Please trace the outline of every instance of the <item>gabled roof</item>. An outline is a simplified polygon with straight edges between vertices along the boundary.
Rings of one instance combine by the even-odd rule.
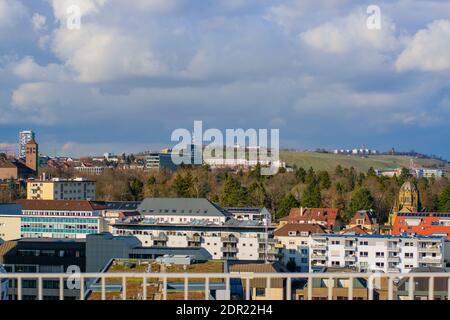
[[[341,234],[358,235],[366,235],[370,233],[358,226],[354,226],[356,227],[349,228],[344,230],[340,232]]]
[[[17,200],[16,202],[22,206],[23,210],[38,210],[61,211],[84,211],[105,210],[107,207],[98,205],[93,202],[85,200]]]
[[[357,211],[353,217],[350,224],[357,224],[357,219],[362,219],[364,220],[364,224],[374,224],[375,219],[374,215],[372,211],[364,210],[359,210],[361,211]]]
[[[204,198],[147,198],[138,206],[138,211],[145,215],[156,215],[179,216],[184,216],[229,217],[232,215],[224,209]]]
[[[325,231],[323,227],[319,225],[315,224],[308,224],[304,223],[304,224],[289,223],[278,229],[274,231],[274,236],[292,236],[291,234],[295,232],[295,233],[298,237],[301,233],[306,232],[309,234],[318,234],[325,233]]]
[[[326,222],[327,226],[330,228],[334,226],[339,215],[339,208],[291,208],[287,221],[294,223],[296,222],[298,223],[316,221],[321,221]]]

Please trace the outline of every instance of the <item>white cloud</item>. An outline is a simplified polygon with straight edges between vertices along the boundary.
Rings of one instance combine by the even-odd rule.
[[[450,69],[450,20],[437,20],[428,25],[426,29],[419,30],[410,40],[405,50],[401,53],[396,62],[396,69],[399,71],[415,70],[428,71],[442,71]]]
[[[22,16],[26,13],[26,9],[20,0],[0,0],[0,28],[5,27],[10,27],[16,24],[21,16]]]
[[[80,8],[80,12],[82,16],[86,16],[92,14],[98,13],[101,8],[110,0],[49,0],[51,2],[54,14],[56,18],[60,20],[64,25],[66,20],[70,15],[67,10],[72,6],[76,6]]]
[[[78,73],[78,79],[82,82],[87,82],[91,83],[95,82],[112,81],[122,78],[137,76],[150,76],[157,75],[164,71],[164,66],[156,60],[148,44],[145,40],[134,36],[133,34],[111,27],[101,27],[91,24],[90,25],[84,24],[80,30],[71,30],[64,28],[58,29],[55,36],[52,47],[57,56]]]
[[[37,13],[34,13],[32,17],[32,22],[34,30],[38,31],[43,29],[44,28],[45,28],[46,21],[46,17]]]
[[[387,17],[383,16],[382,25],[381,30],[369,30],[366,25],[367,15],[362,12],[356,12],[344,18],[339,18],[332,22],[329,22],[308,30],[300,34],[301,40],[310,47],[328,53],[341,54],[350,52],[356,48],[370,49],[374,49],[381,52],[385,52],[393,50],[398,46],[398,41],[395,36],[395,26]]]
[[[13,65],[13,73],[17,76],[24,80],[29,81],[66,81],[70,79],[69,75],[63,66],[56,64],[50,64],[44,67],[39,65],[34,61],[32,57],[28,56]]]

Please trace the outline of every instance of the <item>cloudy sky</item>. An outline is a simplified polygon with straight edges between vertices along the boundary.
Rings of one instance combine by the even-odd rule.
[[[193,120],[202,120],[204,128],[279,128],[282,147],[311,148],[343,148],[365,145],[383,150],[393,147],[402,150],[413,149],[450,158],[450,0],[389,0],[383,1],[337,0],[0,0],[0,143],[16,143],[19,129],[32,129],[37,133],[42,152],[78,155],[90,153],[131,152],[173,145],[169,138],[175,128],[193,128]],[[372,30],[367,27],[367,6],[376,4],[381,10],[381,30]],[[67,9],[75,4],[82,12],[81,29],[69,29],[71,14]]]

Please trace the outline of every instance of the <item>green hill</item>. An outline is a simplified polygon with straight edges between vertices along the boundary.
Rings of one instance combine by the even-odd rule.
[[[307,152],[285,151],[280,151],[280,158],[291,166],[295,164],[298,167],[302,167],[306,169],[312,167],[316,170],[326,170],[330,171],[335,169],[338,164],[345,168],[349,168],[353,166],[356,170],[366,172],[371,166],[375,169],[379,169],[403,167],[409,167],[411,157],[405,156],[393,156],[389,155],[369,156],[365,157],[350,155],[342,155],[329,153]],[[438,160],[414,158],[414,162],[417,167],[426,167],[437,166],[445,168],[450,171],[450,165]]]

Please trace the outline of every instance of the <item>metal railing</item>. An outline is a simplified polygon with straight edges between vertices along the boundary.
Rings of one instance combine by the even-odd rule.
[[[192,292],[203,293],[202,299],[208,300],[212,299],[211,289],[220,287],[224,294],[219,300],[232,300],[231,282],[237,280],[241,282],[242,294],[241,300],[252,300],[252,290],[257,287],[261,289],[261,281],[256,286],[251,283],[265,278],[265,289],[276,288],[280,290],[278,297],[269,296],[267,300],[291,300],[299,298],[293,290],[293,284],[300,280],[307,280],[304,299],[313,301],[316,297],[314,292],[318,289],[325,290],[327,300],[337,299],[333,291],[346,289],[346,297],[339,297],[350,300],[362,298],[353,296],[355,290],[367,289],[367,300],[375,300],[375,294],[384,291],[388,295],[383,299],[378,295],[377,300],[392,300],[399,299],[394,293],[398,281],[405,279],[402,300],[415,300],[415,291],[421,294],[420,298],[431,300],[438,296],[450,300],[450,273],[358,273],[233,273],[81,273],[76,275],[65,273],[0,273],[0,284],[3,279],[16,280],[17,300],[23,300],[23,280],[34,279],[37,283],[37,293],[36,300],[44,300],[44,290],[43,283],[46,279],[59,281],[59,299],[64,301],[65,281],[75,279],[79,280],[79,286],[74,290],[79,290],[78,300],[89,300],[95,288],[100,288],[100,300],[107,300],[108,284],[108,279],[121,279],[120,286],[120,299],[127,300],[128,279],[138,279],[142,281],[142,287],[139,296],[141,300],[149,300],[148,288],[150,284],[160,287],[161,300],[168,300],[170,293],[183,293],[182,298],[176,300],[189,300]],[[445,281],[445,292],[441,292],[437,295],[434,289],[436,280]],[[428,279],[426,293],[424,295],[424,289],[416,290],[417,279]],[[359,279],[367,280],[367,288],[355,287],[354,282]],[[325,286],[314,287],[312,279],[322,279]],[[374,282],[383,279],[388,282],[382,287],[377,288]],[[336,280],[346,282],[346,287],[336,286]],[[283,286],[271,286],[276,280],[282,280]],[[0,300],[3,295],[4,286],[0,286]],[[175,283],[171,283],[171,279],[177,279]]]

